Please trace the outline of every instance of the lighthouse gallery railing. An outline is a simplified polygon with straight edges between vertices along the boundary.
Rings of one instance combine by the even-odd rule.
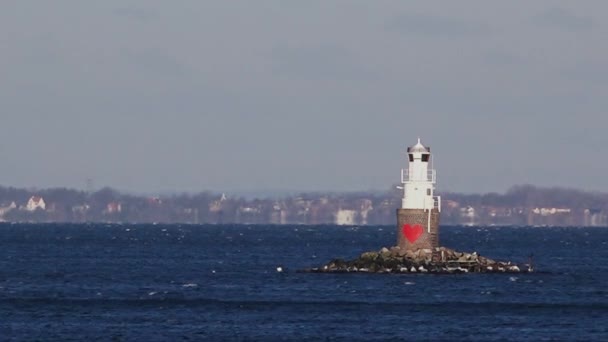
[[[409,172],[409,169],[402,169],[401,172],[401,182],[403,183],[411,181],[422,181],[435,183],[436,181],[436,170],[427,170],[426,175],[425,174],[419,175],[421,174],[414,174]]]

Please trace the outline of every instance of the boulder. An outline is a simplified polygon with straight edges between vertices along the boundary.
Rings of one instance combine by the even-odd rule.
[[[377,252],[366,252],[362,254],[361,254],[359,258],[361,259],[368,260],[374,260],[377,258],[378,254]]]
[[[515,265],[511,266],[510,266],[508,270],[511,272],[519,272],[521,271],[519,267]]]

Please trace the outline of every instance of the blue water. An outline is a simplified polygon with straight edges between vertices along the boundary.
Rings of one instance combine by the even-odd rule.
[[[297,269],[320,265],[335,257],[352,258],[365,251],[393,245],[394,229],[390,227],[195,225],[21,225],[1,224],[0,232],[0,340],[62,340],[169,341],[192,340],[472,340],[529,340],[608,340],[608,228],[487,228],[441,227],[441,245],[465,251],[475,251],[485,256],[523,262],[533,252],[538,272],[530,274],[403,275],[353,274],[317,274],[295,273]],[[287,269],[282,274],[275,270],[279,264]]]

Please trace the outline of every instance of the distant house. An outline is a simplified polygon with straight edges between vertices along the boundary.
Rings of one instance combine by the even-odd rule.
[[[603,210],[599,209],[584,209],[584,226],[608,226],[608,216]]]
[[[26,206],[26,210],[28,211],[32,211],[32,212],[38,209],[45,210],[46,208],[46,204],[43,198],[39,196],[32,196],[29,200]]]
[[[149,197],[147,200],[148,204],[150,205],[157,206],[162,204],[162,200],[158,197]]]
[[[122,207],[121,203],[117,202],[110,202],[109,204],[108,202],[106,209],[106,213],[110,214],[114,213],[118,213],[122,212]]]
[[[360,200],[360,214],[359,212],[360,218],[360,223],[364,225],[368,224],[368,216],[369,212],[373,210],[373,203],[371,200],[367,199],[364,199]]]
[[[82,204],[84,205],[80,205],[74,206],[72,208],[72,212],[74,213],[83,214],[89,211],[90,210],[90,206],[87,204]]]
[[[454,209],[459,208],[460,205],[459,202],[452,200],[444,200],[444,202],[443,206],[446,208],[450,209]]]
[[[338,210],[335,215],[335,224],[340,225],[354,225],[355,223],[355,219],[358,213],[354,210]]]
[[[221,199],[216,200],[209,204],[209,211],[213,213],[216,213],[221,211],[223,206],[222,204],[227,200],[227,197],[223,192],[220,198]]]
[[[465,206],[467,207],[461,207],[460,210],[460,216],[464,225],[470,226],[477,225],[476,220],[478,217],[478,215],[474,207],[470,206]]]
[[[0,217],[3,217],[4,215],[12,210],[17,208],[17,206],[15,202],[13,200],[9,205],[5,205],[1,207],[0,208]]]

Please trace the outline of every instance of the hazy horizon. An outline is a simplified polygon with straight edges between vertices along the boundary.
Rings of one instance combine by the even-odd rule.
[[[385,191],[399,181],[400,169],[406,166],[405,149],[419,138],[432,148],[438,176],[438,190],[471,193],[503,192],[517,184],[608,192],[608,183],[601,181],[608,172],[608,160],[601,155],[608,144],[608,45],[607,2],[540,1],[520,3],[489,3],[481,0],[443,3],[382,1],[216,2],[143,0],[91,2],[59,0],[51,2],[8,1],[0,6],[0,104],[0,185],[33,188],[62,187],[86,189],[86,179],[92,179],[96,187],[107,186],[131,193],[185,192],[243,192],[278,191],[317,192]]]
[[[110,189],[126,195],[156,197],[188,195],[195,195],[203,193],[209,193],[219,196],[224,193],[228,198],[241,197],[246,199],[277,198],[282,198],[298,196],[304,194],[308,195],[315,194],[326,194],[335,195],[360,193],[375,196],[385,196],[390,190],[402,192],[395,186],[390,186],[384,189],[348,190],[327,190],[329,189],[315,190],[279,189],[259,189],[226,191],[221,189],[175,190],[143,191],[133,191],[126,189],[122,189],[108,185],[96,186],[90,189],[82,187],[70,187],[60,186],[38,187],[34,186],[26,187],[17,187],[0,183],[0,187],[4,187],[22,189],[32,192],[60,189],[64,189],[88,192],[86,191],[96,192],[106,189]],[[481,191],[477,192],[465,191],[453,191],[449,189],[440,189],[436,194],[441,195],[449,193],[463,195],[480,195],[495,194],[504,195],[513,190],[523,187],[532,187],[539,190],[543,190],[556,189],[576,192],[580,191],[590,194],[608,194],[608,192],[588,190],[578,188],[559,186],[540,186],[532,184],[516,184],[509,187],[504,191]]]

